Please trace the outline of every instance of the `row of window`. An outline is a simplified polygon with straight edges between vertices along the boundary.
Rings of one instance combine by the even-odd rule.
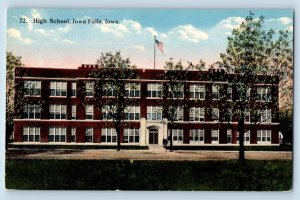
[[[50,84],[50,96],[67,96],[67,82],[52,81]],[[35,96],[39,96],[41,93],[41,81],[24,81],[24,89],[25,95]],[[205,100],[205,85],[198,85],[194,84],[189,86],[189,97],[192,99],[196,99]],[[162,98],[162,84],[156,83],[148,83],[147,86],[147,98]],[[140,93],[141,88],[139,83],[127,83],[125,86],[125,95],[128,97],[140,97]],[[270,88],[266,87],[257,87],[257,100],[262,101],[270,101],[271,97]],[[172,90],[174,98],[184,98],[184,88],[182,84],[178,86],[173,88]],[[106,83],[104,87],[104,96],[111,97],[115,95],[114,87],[110,83]],[[86,82],[85,87],[86,97],[93,97],[94,93],[94,82]],[[212,100],[220,100],[220,87],[213,84],[212,89]],[[245,94],[246,100],[250,100],[250,94],[251,88],[246,88],[244,92],[242,88],[238,90],[238,94]],[[232,87],[228,85],[227,89],[226,98],[231,101],[232,98]],[[71,96],[76,96],[76,83],[72,81],[71,90]]]
[[[50,119],[66,119],[67,113],[67,105],[51,104],[49,107]],[[32,119],[39,119],[41,115],[41,109],[40,105],[34,104],[29,104],[24,107],[23,118]],[[201,107],[192,107],[189,111],[189,121],[205,121],[205,108]],[[147,106],[147,119],[149,120],[162,121],[162,106]],[[125,120],[140,120],[140,106],[130,106],[125,109]],[[113,114],[116,113],[116,109],[114,107],[104,106],[102,109],[102,120],[109,120],[113,119]],[[271,113],[271,109],[261,110],[260,122],[271,122],[272,117]],[[86,119],[94,119],[94,105],[86,105],[85,107]],[[183,121],[183,108],[179,107],[175,107],[175,121]],[[219,120],[219,108],[212,108],[211,115],[213,120]],[[71,119],[76,119],[76,105],[71,105]],[[232,121],[232,113],[230,108],[226,114],[226,120]],[[251,122],[250,112],[245,112],[245,122]]]
[[[23,127],[23,142],[40,142],[40,127]],[[66,142],[66,127],[49,127],[49,142]],[[128,129],[124,129],[123,139],[123,143],[139,143],[140,137],[140,129],[136,128]],[[115,129],[111,128],[101,128],[101,142],[108,143],[117,143],[117,134]],[[189,138],[190,144],[204,144],[205,134],[205,129],[190,129]],[[257,144],[271,144],[271,130],[257,130]],[[172,129],[173,143],[175,144],[183,144],[183,129]],[[89,127],[85,129],[85,142],[89,143],[93,143],[93,135],[94,129]],[[211,129],[211,144],[219,144],[219,129]],[[247,131],[244,135],[244,144],[250,144],[250,131]],[[72,127],[71,130],[71,142],[76,142],[76,128]],[[230,144],[232,143],[232,130],[228,128],[227,133],[227,143]],[[236,139],[239,145],[239,132],[237,132]],[[167,134],[170,138],[170,129]]]

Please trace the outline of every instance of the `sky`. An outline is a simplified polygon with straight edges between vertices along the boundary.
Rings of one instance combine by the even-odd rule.
[[[232,30],[242,22],[249,13],[249,9],[133,9],[44,9],[12,8],[8,10],[7,37],[7,50],[12,52],[17,56],[21,56],[24,64],[29,67],[66,68],[76,68],[82,64],[95,64],[101,53],[120,50],[123,57],[130,58],[131,62],[139,68],[153,68],[154,56],[154,35],[164,46],[163,53],[156,47],[156,68],[163,68],[165,62],[171,58],[175,61],[182,60],[184,65],[189,61],[195,63],[202,59],[209,65],[219,60],[220,53],[225,52],[227,43],[227,37],[231,35]],[[264,28],[267,30],[271,28],[275,30],[288,30],[293,35],[293,10],[276,10],[272,9],[266,10],[252,10],[256,17],[265,16]],[[34,23],[34,19],[43,20],[47,23]],[[100,19],[102,23],[88,23]],[[58,20],[68,23],[52,23]],[[87,23],[74,23],[73,20],[78,21]],[[105,23],[107,19],[111,23]]]

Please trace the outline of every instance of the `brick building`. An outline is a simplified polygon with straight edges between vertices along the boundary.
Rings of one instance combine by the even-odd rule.
[[[88,98],[93,99],[93,81],[87,76],[97,65],[83,65],[75,69],[57,69],[20,67],[15,70],[16,94],[21,93],[25,95],[26,101],[23,109],[14,121],[14,143],[33,144],[47,144],[116,145],[116,133],[111,124],[104,107],[99,108],[91,101],[87,104],[83,99]],[[189,80],[182,92],[182,97],[191,101],[198,100],[195,104],[186,109],[178,109],[176,124],[173,130],[173,145],[206,145],[210,146],[217,145],[238,145],[238,132],[224,123],[219,123],[218,119],[225,115],[217,105],[211,108],[218,101],[221,95],[226,95],[227,101],[234,101],[238,94],[237,88],[228,84],[227,80],[218,79],[218,74],[226,72],[211,69],[206,71],[196,72],[189,72]],[[121,130],[121,145],[131,145],[146,146],[150,144],[163,145],[163,139],[168,138],[168,124],[159,102],[162,98],[161,85],[165,83],[162,79],[165,70],[153,69],[137,69],[139,79],[131,80],[129,84],[135,84],[134,91],[128,91],[129,98],[136,98],[136,104],[127,109],[126,123]],[[268,81],[265,79],[263,83],[253,83],[249,94],[249,101],[260,102],[268,106],[261,118],[261,123],[246,133],[244,139],[246,145],[279,145],[278,98],[271,98],[278,97],[278,79]],[[245,127],[251,125],[251,116],[246,116]],[[237,127],[237,119],[231,118],[233,127]],[[216,80],[212,80],[207,77],[211,73],[215,74]],[[214,85],[215,83],[224,86],[222,90]],[[199,72],[203,78],[199,80]],[[78,88],[86,88],[84,92]],[[234,73],[227,76],[234,76]]]

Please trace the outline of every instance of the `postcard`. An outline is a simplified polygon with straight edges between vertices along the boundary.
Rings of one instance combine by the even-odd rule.
[[[6,86],[6,188],[22,190],[75,190],[212,191],[291,191],[293,183],[293,62],[294,58],[293,41],[294,14],[292,9],[123,9],[9,8],[7,17]]]

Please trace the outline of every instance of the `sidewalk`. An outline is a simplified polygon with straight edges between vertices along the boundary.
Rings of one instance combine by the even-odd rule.
[[[150,150],[123,150],[119,151],[113,150],[69,150],[33,150],[9,149],[6,155],[6,159],[64,159],[87,160],[116,160],[120,159],[137,160],[167,160],[190,161],[220,160],[234,160],[238,159],[238,151],[176,151],[172,152],[168,151],[163,148],[153,147],[149,147]],[[245,158],[251,160],[292,160],[292,152],[266,151],[245,151]]]

